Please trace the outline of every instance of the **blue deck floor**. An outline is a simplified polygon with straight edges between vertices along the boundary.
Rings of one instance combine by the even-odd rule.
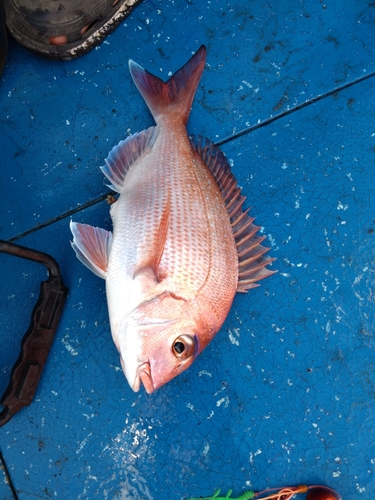
[[[0,471],[0,498],[25,500],[57,498],[78,499],[102,498],[171,500],[210,495],[217,487],[239,494],[246,489],[258,490],[289,484],[322,483],[337,489],[344,499],[375,499],[375,82],[375,3],[363,0],[304,2],[297,0],[263,2],[256,0],[228,5],[227,1],[143,1],[116,31],[91,53],[69,63],[41,60],[10,40],[8,60],[0,82],[0,117],[1,185],[0,237],[47,252],[57,259],[70,294],[34,402],[0,429],[0,450],[12,482],[13,492]],[[110,149],[121,139],[154,123],[130,77],[127,62],[131,58],[164,79],[179,68],[202,43],[208,47],[207,63],[189,119],[188,132],[202,134],[221,144],[272,250],[278,272],[249,294],[237,296],[223,329],[188,371],[151,395],[132,392],[121,371],[118,354],[110,336],[104,284],[79,263],[70,247],[69,214],[75,208],[74,220],[111,229],[105,181],[99,169]],[[41,266],[0,254],[0,394],[5,389],[45,273]]]

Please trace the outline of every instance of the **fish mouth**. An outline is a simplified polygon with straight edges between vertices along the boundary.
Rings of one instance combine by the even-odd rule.
[[[149,362],[147,361],[138,366],[137,371],[137,375],[136,379],[141,381],[147,393],[150,394],[155,390],[152,379],[151,372],[151,367]]]

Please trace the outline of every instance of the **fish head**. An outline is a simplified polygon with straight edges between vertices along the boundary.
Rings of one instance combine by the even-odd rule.
[[[122,367],[129,384],[136,393],[142,383],[147,393],[151,393],[187,369],[208,343],[207,330],[207,324],[205,318],[198,314],[192,314],[190,304],[168,292],[164,293],[139,305],[125,317],[121,323],[117,338],[117,346],[120,353]]]

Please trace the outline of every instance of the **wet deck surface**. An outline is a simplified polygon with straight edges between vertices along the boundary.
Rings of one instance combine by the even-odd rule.
[[[177,499],[211,495],[216,487],[239,494],[244,490],[303,483],[322,483],[337,489],[345,499],[375,498],[375,322],[374,318],[375,252],[375,4],[360,0],[307,3],[296,1],[246,2],[228,7],[227,2],[144,1],[100,47],[72,62],[53,62],[39,59],[11,40],[7,64],[1,78],[0,107],[1,192],[0,237],[49,253],[57,259],[70,294],[34,402],[0,429],[0,450],[11,479],[13,491],[0,473],[0,499],[94,498]],[[188,371],[151,395],[131,392],[121,371],[118,354],[110,336],[104,284],[78,262],[70,246],[69,219],[111,229],[105,180],[99,169],[109,151],[119,140],[154,123],[130,78],[127,63],[129,57],[166,80],[204,43],[208,47],[207,63],[188,124],[189,133],[201,134],[220,143],[267,239],[278,273],[246,295],[238,295],[220,333]],[[41,266],[0,254],[0,393],[5,389],[45,273]]]

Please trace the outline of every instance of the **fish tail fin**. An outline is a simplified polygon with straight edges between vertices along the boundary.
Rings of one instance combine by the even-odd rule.
[[[206,49],[203,44],[199,49],[184,66],[180,69],[166,82],[148,72],[132,60],[129,61],[129,69],[134,82],[147,104],[157,124],[160,117],[167,114],[179,115],[185,124],[187,122],[195,93],[204,68],[206,56]]]

